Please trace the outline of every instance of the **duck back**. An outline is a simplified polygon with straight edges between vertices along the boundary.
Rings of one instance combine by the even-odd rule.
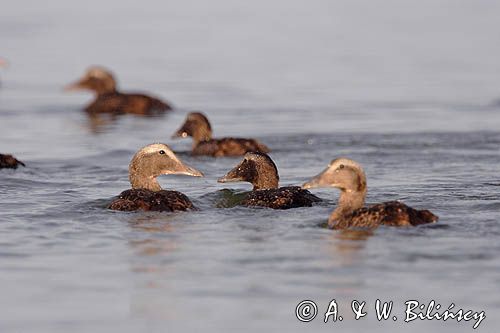
[[[229,156],[242,156],[249,152],[259,152],[266,153],[270,151],[268,147],[254,139],[234,138],[223,138],[219,139],[212,139],[200,142],[192,151],[193,155],[207,155],[216,157]]]
[[[292,186],[290,187],[283,187],[276,189],[271,189],[257,190],[250,192],[241,204],[247,206],[258,206],[267,207],[275,209],[287,209],[301,207],[311,207],[313,203],[321,201],[321,199],[307,191],[297,186]]]
[[[414,226],[422,224],[432,223],[437,221],[439,218],[428,210],[417,210],[402,203],[397,201],[378,204],[368,207],[358,209],[346,215],[335,221],[331,221],[330,224],[333,229],[344,229],[353,227],[362,228],[374,228],[380,225],[397,226]]]
[[[147,211],[185,211],[189,209],[195,209],[192,203],[187,196],[177,191],[171,191],[165,190],[157,191],[153,191],[145,189],[130,189],[122,192],[108,207],[108,208],[113,210],[128,211],[142,210]]]
[[[116,92],[99,95],[96,100],[86,107],[85,111],[92,114],[99,113],[107,113],[122,114],[127,113],[141,115],[151,115],[164,112],[171,109],[171,106],[164,102],[156,98],[141,94],[128,94]]]

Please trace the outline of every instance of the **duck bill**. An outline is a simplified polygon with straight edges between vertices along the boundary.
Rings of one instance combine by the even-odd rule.
[[[7,67],[7,61],[4,59],[0,58],[0,67]]]
[[[203,173],[196,169],[179,161],[177,165],[174,170],[170,170],[163,173],[166,174],[177,174],[190,176],[197,177],[203,177],[204,175]]]
[[[239,173],[239,169],[238,171],[239,166],[239,165],[230,171],[224,176],[218,179],[219,184],[220,183],[235,182],[243,181],[244,180],[242,176]]]
[[[74,82],[66,85],[65,87],[64,85],[64,91],[68,91],[69,92],[84,89],[85,87],[85,83],[87,83],[83,80],[81,80]]]
[[[335,188],[335,185],[328,181],[328,169],[325,169],[325,170],[308,181],[303,184],[302,187],[304,189],[308,189],[320,187],[327,187],[334,186]]]

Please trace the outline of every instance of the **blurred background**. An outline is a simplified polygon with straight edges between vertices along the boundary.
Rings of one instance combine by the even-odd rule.
[[[318,318],[308,326],[295,320],[295,305],[309,297],[324,306],[334,297],[348,307],[351,299],[394,299],[401,314],[405,298],[434,299],[485,312],[488,318],[481,328],[488,333],[498,324],[500,268],[498,243],[500,111],[500,2],[490,0],[350,1],[95,1],[4,1],[0,2],[0,55],[9,65],[0,69],[0,153],[13,153],[29,167],[0,173],[0,289],[2,293],[0,323],[1,332],[176,331],[203,329],[207,331],[272,329],[288,331],[350,329],[468,332],[473,324],[452,322],[380,323],[375,320],[326,325]],[[216,136],[257,137],[271,147],[284,184],[299,184],[322,169],[333,158],[344,154],[365,165],[370,186],[368,202],[403,199],[406,203],[434,210],[441,218],[439,225],[411,230],[381,229],[369,235],[344,235],[320,228],[335,204],[337,192],[327,189],[314,192],[330,201],[318,207],[280,212],[239,208],[215,209],[221,186],[214,181],[237,163],[239,159],[194,158],[181,153],[181,158],[206,173],[207,178],[161,177],[162,185],[187,193],[203,210],[188,215],[112,214],[103,208],[110,198],[128,187],[127,166],[137,148],[161,140],[180,152],[190,149],[190,140],[170,141],[170,137],[190,110],[202,110],[210,117]],[[122,90],[148,92],[172,102],[177,109],[167,116],[153,119],[128,116],[96,126],[81,109],[94,98],[88,93],[65,93],[62,86],[79,78],[90,65],[101,65],[113,70]],[[248,184],[234,184],[233,189],[249,190]]]

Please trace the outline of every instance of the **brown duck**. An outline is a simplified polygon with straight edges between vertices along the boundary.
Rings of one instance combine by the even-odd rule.
[[[136,153],[129,166],[129,177],[132,188],[121,193],[107,208],[114,210],[127,211],[145,210],[143,211],[183,211],[195,208],[187,196],[177,191],[163,190],[155,178],[164,174],[180,174],[199,177],[204,175],[195,169],[186,165],[178,159],[169,147],[164,144],[158,143],[149,145],[143,148]]]
[[[271,151],[265,145],[254,139],[234,138],[230,138],[212,139],[212,128],[206,116],[199,112],[193,112],[188,114],[187,118],[182,126],[173,136],[174,139],[180,137],[184,138],[190,136],[193,138],[192,153],[194,155],[205,155],[217,157],[226,156],[241,156],[248,152],[256,151],[265,153]]]
[[[116,82],[113,75],[108,71],[101,67],[90,67],[83,78],[76,82],[67,86],[65,90],[75,90],[84,89],[93,91],[96,95],[95,100],[86,107],[85,111],[91,114],[107,113],[118,114],[123,114],[127,113],[139,115],[154,115],[172,109],[170,105],[156,98],[147,95],[136,93],[123,93],[118,91]]]
[[[332,161],[324,171],[307,182],[302,187],[306,189],[317,187],[337,187],[341,192],[337,207],[330,216],[328,223],[329,227],[335,229],[360,228],[374,228],[380,225],[399,226],[414,226],[423,224],[436,222],[439,218],[428,210],[417,210],[397,201],[381,203],[368,207],[364,207],[365,200],[367,189],[366,177],[362,168],[358,163],[346,158],[339,158]]]
[[[297,186],[279,187],[279,177],[277,167],[270,157],[264,153],[255,152],[245,153],[244,159],[234,168],[217,181],[221,183],[241,181],[249,182],[253,185],[253,189],[245,198],[240,205],[249,206],[261,206],[276,209],[286,209],[300,207],[310,207],[315,202],[322,201],[308,191]]]
[[[19,165],[25,167],[25,164],[22,162],[18,160],[13,156],[8,154],[0,154],[0,169],[5,168],[17,169]]]

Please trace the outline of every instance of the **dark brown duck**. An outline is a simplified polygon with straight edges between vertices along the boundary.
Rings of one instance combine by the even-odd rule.
[[[113,75],[105,69],[100,67],[92,67],[86,72],[85,76],[78,81],[66,87],[66,90],[73,90],[86,89],[94,92],[96,96],[95,100],[86,107],[85,111],[91,114],[108,113],[119,114],[154,115],[172,109],[169,104],[158,99],[144,94],[134,93],[123,93],[117,90],[117,85]]]
[[[279,177],[277,167],[270,157],[264,153],[253,152],[246,153],[243,160],[223,177],[218,180],[220,183],[242,181],[249,182],[253,185],[253,189],[245,198],[240,205],[251,206],[258,206],[267,207],[275,209],[286,209],[300,207],[310,207],[315,202],[322,201],[308,191],[297,186],[279,187]]]
[[[194,155],[205,155],[217,157],[226,156],[241,156],[248,152],[253,152],[253,151],[265,153],[271,151],[265,145],[254,139],[236,138],[226,138],[216,139],[212,138],[212,129],[210,123],[204,114],[197,112],[193,112],[188,114],[187,118],[182,126],[173,136],[174,139],[180,137],[184,138],[189,136],[193,138],[192,153]]]
[[[24,163],[16,159],[13,155],[5,154],[0,154],[0,169],[5,168],[17,169],[20,166],[26,167]]]
[[[138,151],[133,158],[129,166],[129,177],[132,188],[121,193],[107,208],[114,210],[127,211],[145,210],[143,211],[183,211],[195,208],[187,196],[177,191],[163,190],[155,177],[166,174],[180,174],[199,177],[204,175],[197,170],[188,166],[179,160],[167,145],[158,143],[149,145]]]
[[[337,187],[341,192],[337,207],[330,216],[328,223],[329,227],[335,229],[360,228],[374,228],[380,225],[399,226],[413,226],[436,222],[439,218],[428,210],[417,210],[397,201],[381,203],[368,207],[364,207],[365,200],[367,189],[366,176],[361,166],[357,163],[349,159],[343,158],[339,158],[332,161],[324,171],[302,186],[306,189],[317,187]]]

